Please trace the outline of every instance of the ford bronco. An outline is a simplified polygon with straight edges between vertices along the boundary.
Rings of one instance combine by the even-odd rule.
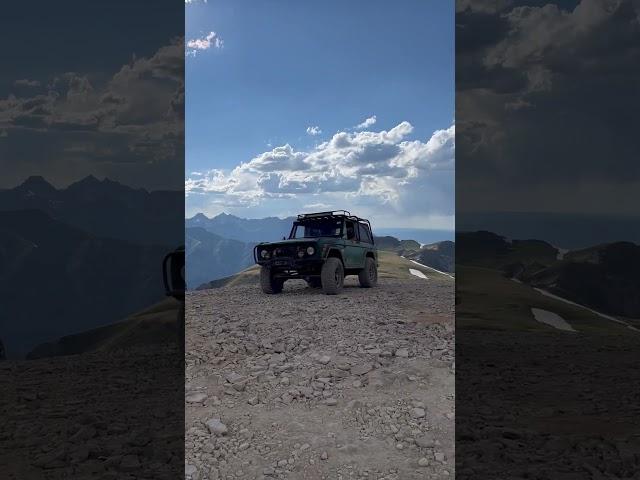
[[[288,238],[278,242],[260,243],[254,248],[254,261],[261,266],[260,283],[264,293],[273,294],[282,292],[284,281],[291,279],[305,279],[311,288],[322,288],[325,294],[332,295],[338,294],[343,288],[345,275],[358,275],[360,286],[365,288],[374,287],[377,283],[378,255],[369,221],[358,217],[345,210],[323,212],[297,215]]]

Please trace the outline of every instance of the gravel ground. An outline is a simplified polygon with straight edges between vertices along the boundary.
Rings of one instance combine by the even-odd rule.
[[[183,383],[182,364],[177,348],[158,346],[121,352],[84,354],[37,360],[0,362],[0,478],[14,480],[93,479],[110,480],[159,479],[173,480],[181,477],[183,466],[183,438],[182,434],[183,410],[182,393],[178,386]]]
[[[504,332],[458,329],[457,334],[457,397],[456,446],[457,478],[464,480],[522,479],[539,480],[553,479],[568,480],[595,479],[640,479],[640,344],[640,336],[631,331],[629,335],[598,335],[567,332]]]
[[[432,275],[429,280],[382,278],[374,290],[356,287],[357,280],[349,277],[343,294],[329,297],[299,281],[288,281],[281,295],[264,295],[256,285],[242,285],[188,293],[186,311],[186,479],[396,479],[454,478],[454,280]]]

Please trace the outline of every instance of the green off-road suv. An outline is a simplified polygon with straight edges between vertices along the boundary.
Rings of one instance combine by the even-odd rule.
[[[254,259],[261,267],[260,281],[263,292],[270,294],[280,293],[286,279],[304,279],[313,288],[321,287],[326,294],[333,295],[342,291],[345,275],[358,275],[360,286],[369,288],[377,284],[377,277],[378,256],[369,221],[350,214],[347,210],[334,211],[299,215],[293,225],[288,239],[277,242],[258,244],[254,250]]]

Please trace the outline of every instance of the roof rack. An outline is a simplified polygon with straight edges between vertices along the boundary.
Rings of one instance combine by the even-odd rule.
[[[300,214],[296,217],[300,220],[303,219],[320,217],[337,216],[351,216],[351,212],[344,210],[336,210],[332,211],[320,212],[304,214]]]
[[[324,218],[337,217],[343,217],[350,220],[367,225],[373,237],[373,234],[370,222],[366,219],[361,218],[351,214],[348,210],[335,210],[334,211],[320,212],[304,214],[297,214],[297,220],[299,221],[303,220]]]
[[[351,220],[368,224],[370,228],[369,220],[361,218],[351,214],[348,210],[335,210],[334,211],[320,212],[304,214],[300,214],[297,216],[297,220],[315,219],[319,218],[338,217],[344,217]]]

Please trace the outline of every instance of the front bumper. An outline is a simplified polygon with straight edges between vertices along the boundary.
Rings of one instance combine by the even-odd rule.
[[[276,276],[280,277],[293,278],[305,276],[319,275],[322,267],[323,262],[321,258],[303,258],[281,257],[276,257],[265,260],[263,259],[256,259],[256,264],[273,269]]]

